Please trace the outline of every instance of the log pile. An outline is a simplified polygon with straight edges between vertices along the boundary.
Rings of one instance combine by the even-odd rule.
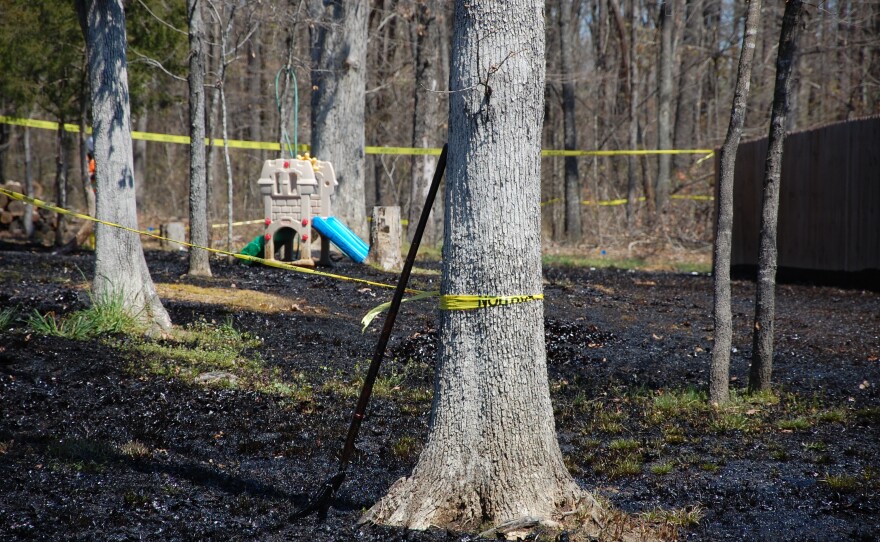
[[[25,236],[25,216],[26,204],[18,200],[10,198],[4,194],[0,193],[0,235],[7,236]],[[42,209],[34,209],[32,220],[34,227],[34,240],[42,243],[53,239],[55,219],[54,214]],[[9,181],[0,186],[7,190],[19,193],[24,193],[24,188],[21,182]],[[34,197],[40,199],[43,195],[43,186],[39,183],[34,183]]]

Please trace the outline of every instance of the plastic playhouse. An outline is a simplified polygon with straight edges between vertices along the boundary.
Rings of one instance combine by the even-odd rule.
[[[331,197],[338,183],[331,163],[310,157],[306,154],[295,159],[284,158],[265,161],[258,183],[265,210],[265,232],[241,251],[245,254],[264,257],[269,260],[274,259],[276,248],[281,249],[281,260],[292,261],[294,257],[294,240],[299,242],[299,259],[293,262],[297,265],[314,266],[312,247],[315,232],[321,235],[320,256],[319,264],[329,264],[329,242],[333,243],[354,261],[361,263],[367,258],[369,246],[331,213]]]

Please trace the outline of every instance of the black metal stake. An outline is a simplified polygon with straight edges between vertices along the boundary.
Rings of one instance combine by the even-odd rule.
[[[375,381],[402,301],[419,246],[446,166],[448,145],[444,144],[420,218],[406,259],[397,284],[382,330],[350,424],[345,443],[340,456],[337,473],[325,481],[319,492],[301,509],[293,513],[292,519],[301,518],[317,512],[321,518],[325,517],[334,495],[344,480],[346,469],[355,447],[355,442],[367,408]]]

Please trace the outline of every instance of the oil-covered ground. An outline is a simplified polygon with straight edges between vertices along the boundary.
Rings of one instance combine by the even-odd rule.
[[[213,261],[214,279],[187,279],[185,253],[148,252],[149,265],[178,331],[165,338],[90,330],[79,315],[89,304],[83,277],[91,277],[94,259],[88,252],[55,257],[46,250],[6,244],[0,251],[0,314],[6,314],[0,346],[0,540],[471,540],[474,536],[437,530],[420,533],[357,524],[358,516],[414,465],[426,435],[436,343],[437,313],[432,301],[404,303],[347,478],[325,522],[289,517],[331,475],[382,320],[361,334],[359,319],[371,308],[390,298],[391,290],[277,269]],[[684,540],[878,540],[880,529],[880,293],[795,284],[778,287],[774,394],[750,399],[742,392],[747,380],[754,284],[734,282],[735,350],[731,365],[735,402],[725,410],[708,408],[704,394],[712,345],[710,276],[565,268],[545,268],[547,358],[559,438],[568,466],[580,483],[628,513],[678,529]],[[396,276],[340,261],[332,272],[393,283]],[[436,264],[422,264],[411,286],[435,290],[439,281]]]

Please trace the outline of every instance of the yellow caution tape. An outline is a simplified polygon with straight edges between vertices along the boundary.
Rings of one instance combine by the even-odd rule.
[[[261,224],[265,223],[265,219],[256,219],[252,220],[234,222],[230,225],[237,226],[255,224]],[[230,224],[224,223],[218,223],[211,226],[213,228],[221,228],[226,227]]]
[[[706,154],[697,164],[715,155],[713,149],[660,149],[646,150],[541,150],[543,157],[553,157],[655,155]],[[383,155],[440,155],[441,148],[429,148],[366,146],[364,150],[366,154]],[[167,143],[190,144],[189,136],[132,131],[132,139]],[[57,130],[59,126],[57,122],[17,118],[0,115],[0,123],[28,127]],[[281,151],[283,146],[278,142],[261,142],[241,140],[227,140],[229,148],[236,148],[258,150]],[[206,138],[205,145],[224,146],[224,139]],[[71,132],[79,132],[79,126],[72,124],[64,124],[64,130]],[[300,143],[295,151],[309,151],[311,146]],[[87,132],[91,134],[91,128],[87,128]]]
[[[477,295],[442,295],[440,298],[440,309],[445,310],[466,310],[491,307],[504,306],[538,300],[543,300],[543,294],[533,294],[531,295],[497,296]]]

